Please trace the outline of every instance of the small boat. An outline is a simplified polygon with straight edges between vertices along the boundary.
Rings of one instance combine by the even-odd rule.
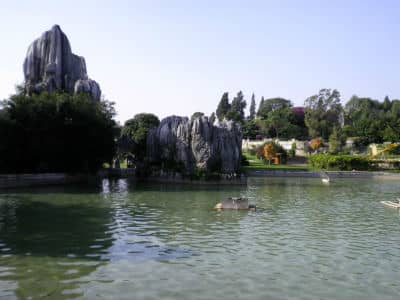
[[[231,197],[226,199],[222,202],[217,204],[214,208],[218,210],[226,209],[233,210],[256,210],[256,206],[252,204],[249,204],[249,202],[247,198],[235,198]]]
[[[400,200],[398,199],[395,201],[381,201],[382,204],[389,207],[394,208],[400,209]]]

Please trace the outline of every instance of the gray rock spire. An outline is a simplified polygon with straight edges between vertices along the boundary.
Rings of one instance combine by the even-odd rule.
[[[85,92],[90,94],[94,100],[100,100],[101,92],[99,84],[95,81],[88,78],[86,67],[85,59],[72,53],[70,44],[67,37],[58,25],[54,25],[50,30],[45,32],[29,46],[23,67],[25,82],[25,89],[28,94],[35,93],[39,93],[44,91],[53,92],[57,90],[72,93]]]
[[[225,120],[216,124],[212,124],[208,118],[204,116],[198,117],[192,120],[185,117],[172,116],[166,118],[161,121],[160,125],[149,132],[147,140],[147,156],[150,162],[163,166],[163,164],[172,164],[183,167],[185,172],[192,173],[197,169],[212,172],[214,171],[227,174],[237,173],[240,171],[242,136],[241,127],[235,122]]]

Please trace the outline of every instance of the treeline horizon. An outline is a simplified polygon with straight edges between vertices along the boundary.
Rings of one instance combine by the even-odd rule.
[[[72,95],[64,92],[46,93],[28,95],[20,88],[16,93],[0,103],[0,172],[42,172],[61,171],[74,172],[78,171],[95,172],[106,162],[110,163],[118,155],[117,148],[122,145],[138,160],[145,159],[146,136],[149,130],[159,124],[159,118],[151,113],[136,114],[122,126],[116,123],[113,103],[105,100],[98,102],[94,101],[86,94]],[[210,117],[210,121],[227,119],[241,123],[244,138],[257,139],[266,138],[295,139],[307,139],[320,138],[335,145],[333,152],[341,153],[347,137],[352,137],[357,145],[365,146],[371,143],[400,142],[400,100],[391,100],[386,96],[383,102],[367,98],[353,96],[343,107],[340,92],[334,89],[323,89],[305,100],[304,110],[296,110],[290,100],[282,98],[261,99],[257,109],[254,94],[250,101],[250,112],[246,116],[245,109],[248,104],[240,90],[231,100],[228,93],[223,94],[215,110]],[[200,112],[194,112],[192,118],[204,115]],[[128,139],[121,141],[122,136]]]
[[[82,93],[74,95],[63,92],[56,92],[52,93],[44,92],[39,94],[27,95],[21,90],[17,90],[17,94],[10,96],[10,98],[0,102],[0,173],[29,173],[52,172],[66,172],[71,173],[78,172],[93,173],[100,169],[105,162],[110,163],[115,155],[115,138],[118,132],[114,118],[115,114],[113,103],[104,100],[100,101],[95,101],[87,94]]]
[[[387,96],[381,101],[366,97],[360,97],[354,94],[344,106],[339,90],[333,89],[321,89],[318,93],[307,98],[302,106],[295,106],[291,100],[280,97],[266,99],[262,96],[257,108],[254,92],[251,96],[249,114],[245,116],[245,110],[247,103],[241,91],[230,101],[228,92],[223,94],[216,110],[216,115],[219,120],[226,119],[241,122],[243,127],[244,138],[254,139],[261,138],[304,139],[321,138],[326,141],[330,139],[338,139],[342,145],[348,137],[354,138],[357,145],[366,145],[371,143],[400,142],[400,100],[396,99],[392,100]]]

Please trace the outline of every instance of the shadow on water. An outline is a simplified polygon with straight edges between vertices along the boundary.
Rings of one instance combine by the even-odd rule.
[[[34,298],[69,299],[83,296],[80,288],[87,278],[100,267],[117,260],[124,260],[138,263],[150,260],[164,262],[185,258],[202,253],[192,251],[190,236],[194,234],[210,238],[226,224],[236,224],[246,217],[245,213],[224,213],[213,211],[213,207],[222,197],[245,193],[244,187],[193,186],[138,184],[125,180],[104,180],[99,184],[88,186],[71,186],[31,188],[4,191],[0,193],[0,297],[15,297],[19,299]]]
[[[97,186],[85,187],[78,186],[64,187],[46,187],[31,189],[26,189],[0,194],[0,231],[1,251],[5,253],[10,252],[16,255],[45,256],[108,259],[107,252],[120,237],[122,233],[128,232],[130,236],[158,236],[163,237],[162,230],[178,224],[181,230],[195,230],[199,232],[207,233],[207,224],[215,224],[222,218],[225,223],[230,218],[232,222],[245,214],[222,214],[214,211],[213,206],[223,198],[246,191],[241,187],[193,186],[135,184],[124,180],[103,180],[101,188]]]
[[[96,180],[89,183],[76,184],[58,185],[48,185],[29,187],[12,188],[0,189],[0,195],[17,194],[50,194],[48,193],[55,194],[98,194],[102,192],[102,180]]]
[[[86,277],[104,263],[101,259],[101,254],[111,247],[114,241],[112,235],[107,232],[107,224],[112,218],[112,213],[107,206],[90,205],[90,200],[85,200],[81,203],[75,196],[60,194],[58,198],[53,194],[46,194],[36,193],[30,196],[22,194],[0,195],[0,281],[6,284],[7,289],[0,288],[4,297],[8,297],[12,295],[20,299],[49,297],[47,299],[68,299],[82,294],[73,292],[79,285],[80,278]],[[65,291],[71,291],[70,295],[63,295]]]

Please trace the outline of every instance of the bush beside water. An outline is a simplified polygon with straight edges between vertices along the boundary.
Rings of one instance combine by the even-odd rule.
[[[311,166],[312,167],[317,169],[349,171],[354,170],[371,170],[371,165],[370,161],[367,157],[356,155],[334,155],[322,154],[318,154],[310,157],[309,161]]]

